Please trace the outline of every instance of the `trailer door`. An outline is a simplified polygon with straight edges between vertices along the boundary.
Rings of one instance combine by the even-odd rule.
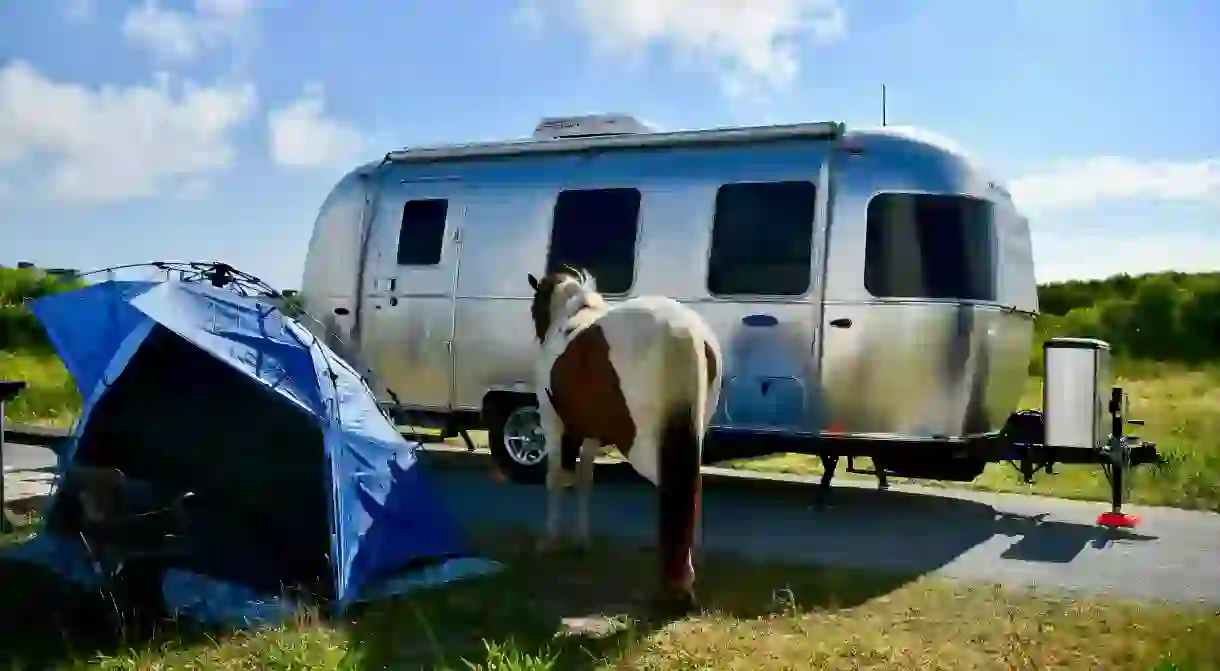
[[[707,290],[713,300],[699,308],[717,332],[726,358],[721,405],[714,422],[720,428],[802,434],[815,427],[816,399],[810,383],[816,380],[816,327],[821,315],[820,242],[817,238],[819,189],[815,180],[784,175],[774,179],[724,183],[717,189],[708,257]]]
[[[460,232],[465,210],[461,185],[455,181],[417,181],[393,179],[381,189],[366,275],[363,347],[376,374],[379,400],[414,409],[445,410],[451,408],[453,392],[453,360],[454,296],[459,263]]]

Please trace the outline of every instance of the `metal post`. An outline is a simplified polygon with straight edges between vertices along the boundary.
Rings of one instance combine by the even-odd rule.
[[[1114,461],[1111,497],[1111,512],[1116,515],[1122,515],[1124,477],[1128,460],[1126,456],[1124,399],[1123,390],[1119,387],[1113,387],[1111,401],[1112,409],[1111,433],[1114,441],[1114,453],[1119,457]]]
[[[3,457],[5,441],[5,428],[4,411],[6,402],[14,398],[26,386],[24,382],[18,381],[0,381],[0,533],[11,533],[15,528],[5,504],[5,494],[3,466]]]
[[[11,533],[14,529],[9,519],[5,496],[5,488],[4,483],[6,476],[4,472],[3,461],[5,442],[5,420],[4,416],[5,402],[3,391],[0,391],[0,533]]]
[[[1130,450],[1125,434],[1126,419],[1124,406],[1125,396],[1121,387],[1113,387],[1109,406],[1112,422],[1110,441],[1106,456],[1109,461],[1111,494],[1111,510],[1098,516],[1097,522],[1100,526],[1127,528],[1137,526],[1140,518],[1122,511],[1126,472],[1131,465]]]
[[[883,127],[887,126],[887,110],[886,87],[883,83],[881,89],[881,124]]]

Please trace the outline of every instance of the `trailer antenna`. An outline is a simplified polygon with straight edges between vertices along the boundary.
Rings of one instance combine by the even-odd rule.
[[[887,107],[886,84],[881,84],[881,123],[882,127],[887,126]]]

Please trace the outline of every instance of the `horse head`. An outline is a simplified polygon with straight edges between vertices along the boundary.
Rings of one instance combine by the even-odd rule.
[[[561,269],[551,272],[540,280],[530,273],[527,278],[534,293],[531,305],[531,314],[534,324],[537,338],[540,343],[544,341],[547,333],[557,320],[568,318],[577,310],[600,302],[600,296],[596,291],[596,283],[589,271],[565,265]],[[590,298],[581,305],[575,307],[568,305],[576,295]]]

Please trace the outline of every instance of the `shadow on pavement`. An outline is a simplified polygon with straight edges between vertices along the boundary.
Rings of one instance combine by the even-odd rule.
[[[817,565],[851,566],[922,574],[940,569],[977,546],[999,536],[1022,538],[1001,555],[1003,559],[1060,563],[1069,562],[1086,547],[1104,548],[1111,544],[1145,542],[1157,537],[1047,519],[1045,515],[1030,517],[1011,515],[983,502],[954,497],[856,487],[837,487],[833,506],[822,508],[814,505],[815,488],[811,484],[724,477],[705,478],[703,543],[707,550]],[[539,531],[545,512],[544,487],[492,483],[485,473],[472,469],[432,470],[452,512],[470,528],[515,526]],[[599,465],[591,505],[593,531],[644,545],[653,545],[656,516],[654,490],[624,468],[609,464]],[[565,524],[570,521],[574,505],[565,506]]]
[[[1120,529],[1109,529],[1092,525],[1047,521],[1046,514],[1028,516],[999,513],[997,517],[997,533],[1010,536],[1022,536],[1020,540],[1000,555],[1003,559],[1055,563],[1068,563],[1074,560],[1085,547],[1104,549],[1110,546],[1157,540],[1158,537]]]

